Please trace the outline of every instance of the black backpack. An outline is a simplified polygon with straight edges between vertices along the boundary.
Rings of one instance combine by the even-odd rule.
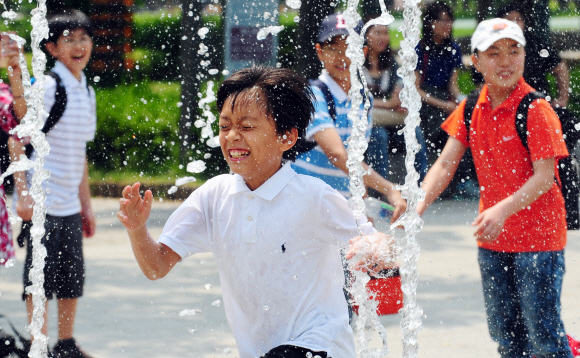
[[[67,94],[65,88],[59,75],[54,72],[50,71],[46,73],[46,74],[54,79],[56,83],[55,102],[50,110],[49,115],[41,131],[46,135],[51,129],[55,126],[62,116],[66,108],[67,102]],[[26,155],[29,159],[34,149],[32,144],[26,144]]]
[[[337,117],[335,102],[331,92],[327,85],[319,79],[315,80],[310,80],[310,85],[317,87],[321,90],[327,103],[328,112],[334,123]],[[300,137],[299,139],[293,148],[297,153],[298,155],[309,151],[316,147],[318,145],[316,141],[308,141],[304,138]],[[363,97],[363,104],[366,100],[366,95],[363,89],[361,93]]]
[[[574,126],[579,122],[574,115],[569,111],[565,109],[555,109],[562,125],[563,135],[566,145],[570,154],[569,157],[559,160],[558,167],[561,189],[565,202],[567,226],[569,230],[580,230],[579,195],[580,197],[580,184],[577,161],[573,150],[579,138],[579,133]],[[527,116],[529,107],[531,103],[538,99],[545,99],[546,96],[540,92],[529,92],[521,101],[517,108],[515,122],[516,130],[523,146],[528,150],[527,139]],[[464,119],[469,141],[471,118],[480,94],[480,90],[475,90],[470,93],[466,100],[464,115]]]

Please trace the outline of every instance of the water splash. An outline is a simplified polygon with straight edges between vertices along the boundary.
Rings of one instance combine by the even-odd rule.
[[[281,26],[269,26],[261,28],[260,29],[257,34],[257,38],[258,40],[262,40],[266,39],[269,34],[276,35],[284,29],[284,26],[280,25]]]
[[[421,12],[418,6],[420,0],[404,0],[404,21],[400,29],[404,39],[401,43],[399,54],[403,64],[397,74],[403,79],[404,87],[400,94],[402,106],[408,109],[408,115],[405,120],[405,126],[403,130],[406,146],[406,152],[405,165],[407,173],[404,185],[398,187],[407,203],[407,210],[396,223],[405,227],[405,240],[401,242],[403,265],[400,269],[404,299],[401,322],[403,350],[403,358],[414,358],[418,356],[418,344],[417,337],[422,325],[421,319],[422,311],[416,301],[416,294],[418,282],[417,265],[420,252],[420,248],[416,240],[416,234],[422,229],[423,221],[416,212],[418,202],[424,200],[424,191],[417,186],[419,175],[414,168],[415,154],[421,149],[417,141],[415,131],[420,122],[419,112],[421,105],[421,99],[415,84],[415,71],[417,60],[415,49],[420,39],[420,29]]]
[[[34,169],[31,186],[29,193],[34,201],[31,234],[31,239],[33,247],[32,256],[32,266],[29,277],[33,285],[26,287],[26,293],[31,294],[33,303],[33,315],[31,324],[26,328],[34,338],[29,355],[33,358],[46,357],[48,338],[41,331],[44,324],[44,315],[46,298],[43,286],[44,280],[44,261],[46,257],[46,248],[42,245],[41,240],[45,233],[44,224],[46,213],[45,201],[46,195],[42,187],[42,182],[48,179],[49,173],[43,167],[45,158],[50,149],[44,135],[41,131],[44,121],[45,110],[44,105],[44,91],[46,56],[40,48],[40,42],[48,37],[48,24],[46,18],[47,10],[45,0],[39,0],[36,8],[31,11],[32,19],[31,44],[33,54],[32,61],[33,72],[38,84],[32,88],[26,62],[22,50],[25,43],[24,39],[14,34],[9,34],[10,38],[15,40],[19,48],[19,62],[22,72],[22,77],[24,89],[24,96],[27,106],[27,113],[18,126],[12,130],[10,134],[16,134],[20,137],[30,137],[30,142],[35,149],[36,157],[34,162],[24,158],[20,161],[12,163],[4,174],[0,176],[2,180],[8,175],[21,170]],[[4,18],[13,19],[12,12],[8,11],[3,13]],[[14,223],[17,219],[11,216],[9,222]]]
[[[363,73],[363,66],[365,59],[363,49],[365,32],[368,27],[378,23],[389,25],[394,19],[387,11],[383,1],[381,0],[382,16],[364,27],[360,34],[354,30],[361,18],[357,11],[360,0],[349,0],[347,9],[343,12],[348,32],[346,56],[351,60],[349,68],[351,84],[348,94],[351,102],[351,108],[348,115],[349,120],[353,123],[353,129],[348,144],[348,155],[347,166],[349,170],[350,182],[349,188],[352,195],[348,202],[353,211],[358,223],[365,217],[365,204],[362,198],[366,193],[363,177],[366,173],[362,164],[368,144],[366,140],[367,116],[371,101],[366,100],[363,105],[363,97],[361,91],[365,92],[368,100],[368,91]],[[354,280],[349,290],[354,300],[359,306],[358,313],[359,317],[356,324],[356,330],[358,335],[357,356],[367,358],[376,358],[384,356],[389,353],[387,342],[387,333],[385,327],[380,323],[376,310],[379,303],[374,299],[369,299],[366,285],[370,279],[368,275],[359,271],[350,270],[354,275]],[[365,330],[369,326],[378,333],[382,343],[382,348],[369,349]],[[364,106],[361,114],[360,105]],[[357,256],[350,262],[356,261]]]

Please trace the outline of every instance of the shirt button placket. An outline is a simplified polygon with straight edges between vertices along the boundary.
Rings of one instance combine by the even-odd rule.
[[[244,196],[244,212],[246,216],[245,220],[246,222],[244,226],[243,235],[243,241],[246,243],[255,243],[256,241],[257,225],[255,217],[257,202],[253,194],[249,193]]]

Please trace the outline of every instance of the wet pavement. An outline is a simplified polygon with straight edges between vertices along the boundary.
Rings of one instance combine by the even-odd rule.
[[[118,205],[116,199],[94,199],[93,206],[97,216],[98,229],[94,238],[85,240],[86,275],[85,296],[79,300],[75,336],[85,351],[99,358],[120,357],[238,357],[236,346],[225,317],[218,274],[213,256],[208,254],[194,256],[177,265],[167,277],[158,281],[150,281],[143,276],[133,256],[127,236],[115,215]],[[453,358],[476,357],[499,357],[487,331],[473,229],[469,224],[476,217],[477,201],[459,202],[443,201],[435,204],[425,216],[425,228],[417,235],[420,246],[418,301],[424,312],[422,330],[419,335],[419,357],[440,357]],[[580,337],[580,233],[570,231],[566,255],[567,273],[565,277],[562,298],[562,314],[567,332]],[[24,306],[20,300],[22,289],[21,279],[24,249],[18,249],[16,266],[0,269],[0,313],[7,314],[19,328],[24,328],[26,321]],[[401,333],[399,327],[399,314],[380,317],[387,328],[390,357],[402,357]],[[179,202],[155,202],[149,225],[152,236],[158,237],[165,221]],[[55,302],[49,304],[49,333],[51,345],[55,343],[56,331]],[[193,316],[179,316],[184,309],[197,309],[201,312]],[[371,345],[378,344],[378,336],[372,335]],[[0,326],[6,330],[4,322],[0,321]]]

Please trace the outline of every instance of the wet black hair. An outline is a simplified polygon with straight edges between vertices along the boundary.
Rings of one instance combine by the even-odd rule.
[[[257,92],[260,97],[260,102],[264,107],[266,114],[274,120],[277,133],[282,136],[295,127],[298,132],[299,140],[304,140],[306,130],[314,113],[314,95],[307,81],[301,76],[292,70],[280,68],[274,68],[263,66],[254,66],[236,72],[223,82],[217,92],[217,107],[220,114],[226,101],[231,98],[232,111],[239,97]],[[294,161],[297,155],[297,151],[293,148],[283,153],[283,159]]]
[[[58,40],[63,34],[65,30],[71,31],[71,32],[77,29],[84,29],[91,38],[93,37],[93,27],[89,17],[79,10],[71,9],[66,9],[53,15],[48,19],[49,35],[47,42],[56,44]]]
[[[425,10],[423,13],[423,22],[422,31],[423,29],[422,39],[423,49],[428,52],[433,51],[437,47],[433,40],[433,23],[438,20],[443,12],[447,13],[453,22],[455,20],[454,15],[452,9],[449,5],[445,3],[440,1],[436,1],[426,6]],[[452,35],[450,35],[449,38],[445,39],[442,44],[444,48],[451,46],[452,40]]]

